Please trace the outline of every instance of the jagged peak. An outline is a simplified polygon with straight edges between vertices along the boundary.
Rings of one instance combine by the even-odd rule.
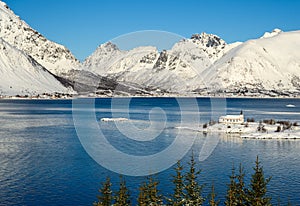
[[[116,56],[117,55],[121,55],[123,52],[119,50],[119,49],[116,44],[114,44],[111,42],[107,42],[98,46],[98,48],[89,56],[84,60],[84,64],[91,64],[96,59],[97,61],[102,59],[106,59],[106,58],[110,59]]]
[[[110,52],[114,51],[119,50],[119,49],[116,44],[114,44],[111,42],[107,42],[105,43],[100,45],[97,50],[105,50],[106,52]]]
[[[204,46],[209,47],[216,47],[222,45],[226,45],[226,42],[218,36],[213,34],[208,34],[204,32],[200,33],[202,34],[194,34],[191,36],[191,40],[195,43],[200,43]]]

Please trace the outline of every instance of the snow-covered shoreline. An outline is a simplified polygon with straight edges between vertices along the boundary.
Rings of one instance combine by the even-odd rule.
[[[208,133],[220,133],[230,135],[234,135],[244,139],[300,139],[300,126],[296,123],[290,123],[286,121],[282,123],[275,122],[271,124],[264,123],[260,122],[246,122],[242,124],[230,124],[230,125],[218,123],[212,125],[206,124],[202,126],[203,127],[198,129],[199,132]]]
[[[58,95],[52,94],[54,95],[44,95],[36,96],[38,95],[30,96],[21,96],[17,95],[17,96],[0,95],[0,100],[3,99],[3,100],[12,99],[23,99],[21,100],[28,99],[68,99],[89,98],[209,98],[216,99],[220,98],[229,99],[300,99],[300,95],[295,97],[287,96],[279,96],[275,97],[265,96],[224,96],[220,95],[220,96],[198,95],[189,95],[191,94],[185,95],[166,94],[160,95],[84,95],[64,94]]]

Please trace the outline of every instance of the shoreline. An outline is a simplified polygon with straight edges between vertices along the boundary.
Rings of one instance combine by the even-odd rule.
[[[134,95],[130,96],[118,95],[109,96],[105,95],[101,96],[77,95],[72,96],[68,94],[65,95],[67,96],[59,97],[53,97],[49,96],[41,97],[30,96],[26,97],[8,96],[0,96],[0,100],[67,100],[80,99],[84,99],[91,98],[89,99],[114,98],[199,98],[224,99],[293,99],[300,99],[300,96],[295,97],[285,96],[272,97],[268,96],[218,96],[198,95],[152,95],[154,96],[148,95]]]
[[[286,139],[293,140],[300,140],[300,125],[296,122],[291,122],[287,121],[285,122],[272,120],[275,122],[271,124],[267,123],[262,123],[265,121],[255,122],[245,122],[241,124],[231,124],[217,123],[209,126],[206,122],[207,127],[205,128],[203,127],[198,129],[198,131],[208,134],[220,133],[225,135],[230,136],[234,135],[241,139],[255,139],[262,140],[269,139],[282,140]]]

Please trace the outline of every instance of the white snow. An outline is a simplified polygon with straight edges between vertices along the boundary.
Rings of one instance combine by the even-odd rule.
[[[203,76],[209,83],[211,87],[215,87],[219,89],[230,90],[237,90],[242,88],[255,89],[275,90],[280,91],[294,91],[300,88],[299,82],[300,72],[300,55],[299,51],[300,45],[300,31],[295,31],[293,32],[282,32],[271,38],[266,38],[247,41],[231,50],[214,64],[203,72]]]
[[[50,41],[33,29],[10,10],[6,4],[0,0],[0,36],[3,40],[1,44],[8,44],[19,49],[32,58],[53,74],[73,80],[72,75],[74,70],[89,71],[93,78],[82,78],[82,84],[87,85],[93,84],[98,75],[108,77],[113,83],[117,82],[121,85],[134,85],[154,96],[169,95],[183,95],[187,96],[200,95],[222,95],[224,91],[227,96],[233,95],[256,96],[300,96],[300,31],[284,32],[279,29],[275,29],[271,32],[266,32],[261,38],[229,44],[216,35],[204,33],[192,35],[191,39],[184,39],[174,45],[172,49],[159,51],[152,45],[146,45],[127,51],[123,51],[110,42],[100,45],[92,55],[87,58],[82,65],[66,47]],[[32,81],[33,88],[39,88],[36,83],[41,79],[32,79],[36,77],[14,67],[21,66],[27,69],[33,66],[25,66],[17,63],[11,54],[2,53],[4,59],[0,60],[3,64],[2,71],[8,71],[2,78],[15,79],[31,76],[27,81]],[[4,81],[1,85],[2,93],[11,93],[11,89]],[[12,93],[19,91],[23,85],[19,85],[18,89]],[[25,84],[25,88],[29,89],[29,85]],[[17,52],[13,52],[17,55],[23,56]],[[5,68],[7,63],[11,65]],[[8,72],[9,67],[13,70]],[[30,91],[40,91],[34,89]]]
[[[249,139],[300,139],[300,127],[298,126],[293,126],[289,129],[283,130],[285,131],[276,132],[278,126],[282,128],[282,125],[278,124],[279,123],[272,125],[262,123],[261,125],[267,130],[264,132],[258,132],[257,128],[259,127],[260,123],[255,122],[253,123],[248,122],[250,123],[238,124],[229,124],[231,125],[219,123],[213,125],[206,128],[199,127],[198,132],[214,133],[218,133],[230,135],[234,135],[242,138]],[[195,131],[195,127],[191,129]]]
[[[277,35],[283,31],[277,28],[275,29],[271,32],[265,32],[263,36],[260,38],[268,38],[273,37]]]
[[[199,49],[198,46],[190,41],[181,41],[174,45],[172,49],[168,51],[163,51],[159,52],[155,47],[148,46],[140,47],[127,51],[120,51],[117,47],[111,43],[107,43],[99,46],[98,48],[84,63],[87,70],[92,71],[105,76],[116,78],[121,82],[127,82],[136,83],[148,87],[161,90],[166,90],[170,92],[184,92],[192,89],[189,83],[195,80],[205,68],[211,65],[211,61],[203,50]]]
[[[248,41],[244,43],[240,42],[228,44],[222,39],[215,35],[203,33],[193,35],[191,39],[185,39],[175,44],[171,50],[158,52],[156,48],[147,46],[138,48],[128,51],[120,51],[117,46],[110,43],[101,45],[84,63],[86,69],[102,75],[112,77],[116,79],[120,82],[127,82],[136,83],[147,88],[151,88],[155,91],[167,91],[171,93],[185,94],[194,93],[194,91],[201,91],[205,93],[220,91],[225,91],[233,93],[242,89],[246,95],[267,95],[272,92],[277,92],[299,93],[300,89],[300,54],[298,50],[300,47],[300,31],[288,32],[283,32],[276,28],[268,37]],[[265,91],[265,93],[261,94],[260,91]]]
[[[212,63],[213,63],[224,55],[224,54],[229,48],[227,50],[227,43],[222,39],[216,35],[212,34],[208,34],[204,32],[200,33],[202,34],[196,34],[192,35],[191,39],[187,40],[194,43],[198,46],[198,48],[201,50],[205,53]]]
[[[63,46],[48,40],[38,32],[31,28],[28,24],[23,21],[10,10],[4,2],[0,1],[0,37],[10,44],[25,52],[34,58],[38,62],[43,66],[53,73],[58,75],[59,74],[65,73],[73,69],[77,69],[81,66],[79,62],[67,48]]]
[[[114,122],[119,121],[117,122],[122,121],[120,122],[124,121],[128,121],[130,119],[124,118],[101,118],[100,120],[104,122]]]
[[[287,104],[286,107],[292,108],[297,107],[295,105],[291,104]]]
[[[51,94],[56,92],[63,93],[71,93],[73,89],[68,89],[63,86],[57,79],[44,68],[40,65],[32,58],[23,52],[12,46],[1,38],[0,39],[0,96],[23,95],[35,95],[45,93]]]

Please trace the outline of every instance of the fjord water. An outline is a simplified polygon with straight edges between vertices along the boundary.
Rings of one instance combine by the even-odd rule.
[[[101,182],[109,175],[112,179],[114,189],[118,188],[119,175],[104,168],[96,163],[84,150],[77,136],[72,117],[72,100],[0,100],[0,205],[91,205],[96,199]],[[248,140],[221,135],[218,144],[210,156],[203,161],[198,161],[201,171],[199,182],[206,184],[204,191],[205,196],[209,193],[212,181],[216,188],[217,196],[223,203],[226,190],[226,185],[229,181],[232,165],[242,163],[246,172],[246,181],[249,182],[250,177],[256,156],[258,155],[264,167],[266,176],[273,176],[268,188],[275,204],[280,197],[282,203],[290,201],[294,204],[300,204],[300,140]],[[154,154],[169,146],[173,141],[178,131],[177,127],[181,119],[181,115],[188,115],[193,116],[192,109],[184,112],[175,98],[133,98],[130,102],[129,116],[141,129],[149,126],[149,111],[155,107],[164,110],[167,120],[164,130],[160,132],[158,137],[148,142],[140,142],[128,138],[118,131],[114,122],[98,122],[103,133],[114,147],[129,154],[140,155]],[[235,114],[243,110],[246,118],[251,116],[256,120],[268,119],[287,120],[295,122],[300,120],[300,99],[226,99],[226,105],[227,113]],[[95,110],[97,119],[105,117],[112,117],[112,111],[117,116],[122,117],[126,115],[122,102],[129,99],[120,99],[111,111],[111,98],[102,98],[95,101]],[[171,176],[175,171],[171,168],[161,172],[155,176],[160,182],[159,188],[165,196],[172,191]],[[209,98],[197,98],[200,115],[200,122],[204,123],[211,119],[211,102]],[[193,147],[193,152],[198,155],[205,141],[210,135],[206,136],[188,128],[185,132],[187,138],[196,133],[197,137]],[[135,177],[125,176],[127,183],[133,197],[137,197],[139,183],[146,179],[142,177]],[[183,164],[187,165],[191,151],[183,159]],[[190,121],[190,128],[197,128],[197,123]],[[191,100],[187,98],[183,100],[188,106]],[[285,107],[291,103],[296,107]],[[152,121],[163,121],[158,119]]]

